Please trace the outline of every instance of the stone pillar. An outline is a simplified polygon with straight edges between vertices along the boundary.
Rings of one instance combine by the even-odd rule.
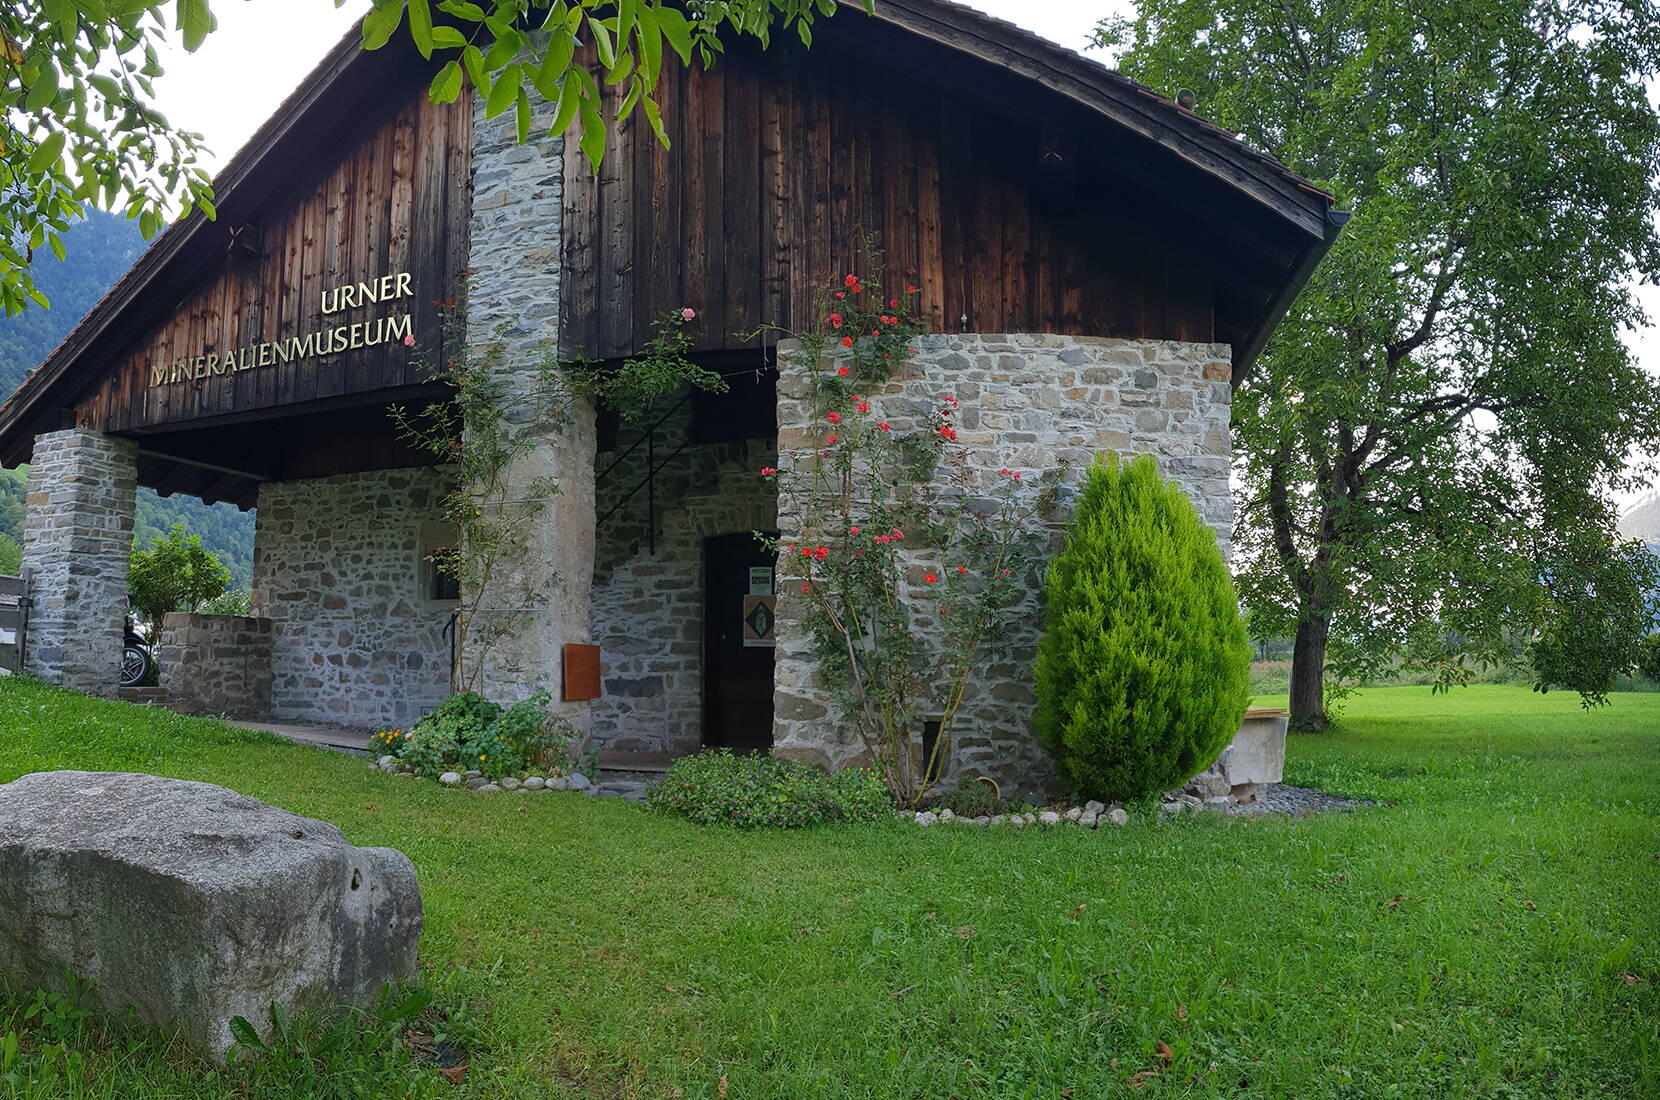
[[[584,401],[563,409],[546,398],[543,369],[557,355],[559,341],[563,142],[555,137],[518,145],[511,117],[485,120],[481,112],[475,119],[473,196],[467,300],[469,357],[492,370],[505,386],[507,420],[516,427],[551,422],[536,445],[517,456],[484,506],[519,529],[523,542],[503,562],[487,591],[464,593],[463,606],[475,608],[461,651],[461,685],[473,684],[486,696],[507,705],[543,689],[553,696],[556,710],[586,732],[590,705],[561,702],[563,644],[589,642],[592,635],[590,600],[594,557],[594,416]],[[545,134],[552,123],[553,108],[539,102],[530,132]]]
[[[35,441],[29,475],[23,551],[25,564],[32,572],[30,614],[25,669],[48,683],[113,698],[118,690],[136,488],[136,444],[99,433],[72,429],[42,434]]]

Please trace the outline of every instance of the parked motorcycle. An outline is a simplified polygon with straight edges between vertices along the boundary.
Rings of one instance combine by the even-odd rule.
[[[120,683],[122,687],[140,686],[149,676],[155,664],[151,641],[138,629],[133,616],[129,611],[125,619],[125,631]]]

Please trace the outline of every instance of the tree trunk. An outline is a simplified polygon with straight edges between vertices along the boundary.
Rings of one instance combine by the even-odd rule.
[[[1317,731],[1324,728],[1327,721],[1323,703],[1323,674],[1330,623],[1329,613],[1305,613],[1299,623],[1295,639],[1290,686],[1290,723],[1293,728],[1308,731]]]

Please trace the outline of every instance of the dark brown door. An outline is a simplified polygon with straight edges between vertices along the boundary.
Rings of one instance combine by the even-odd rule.
[[[770,604],[745,598],[773,593],[775,556],[763,549],[751,532],[712,537],[705,540],[704,744],[741,751],[770,751],[772,743],[774,649],[767,645],[745,644],[746,635],[757,641],[757,626],[771,639]]]

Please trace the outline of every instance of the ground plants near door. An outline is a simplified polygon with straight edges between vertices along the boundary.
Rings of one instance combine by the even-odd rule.
[[[1136,821],[1121,830],[1052,832],[921,829],[893,820],[791,831],[709,829],[621,802],[566,794],[469,798],[362,767],[362,761],[204,722],[0,681],[0,782],[43,767],[143,770],[220,783],[342,827],[355,844],[395,844],[415,860],[428,909],[422,966],[435,1000],[416,1023],[459,1042],[471,1068],[454,1087],[376,1031],[318,1055],[214,1073],[92,1022],[50,1032],[16,1000],[0,1001],[0,1031],[19,1040],[10,1071],[29,1081],[46,1042],[68,1044],[54,1086],[0,1085],[0,1095],[219,1098],[292,1096],[601,1097],[1081,1097],[1645,1097],[1660,1094],[1660,859],[1655,729],[1660,727],[1660,693],[1622,694],[1586,713],[1573,695],[1485,685],[1434,697],[1427,687],[1361,690],[1334,732],[1293,737],[1286,780],[1387,805],[1305,819]]]

